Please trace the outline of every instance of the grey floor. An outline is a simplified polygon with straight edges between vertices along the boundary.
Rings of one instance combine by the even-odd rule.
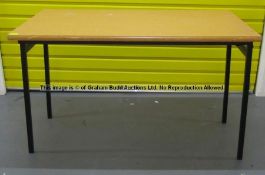
[[[34,134],[36,154],[27,154],[27,144],[23,94],[19,92],[10,92],[4,96],[0,96],[0,167],[9,168],[41,168],[64,169],[91,169],[160,170],[239,170],[243,169],[252,170],[258,170],[265,169],[265,98],[258,98],[253,95],[250,96],[246,133],[244,160],[240,161],[235,160],[237,145],[241,96],[237,94],[231,94],[229,101],[228,123],[224,125],[220,123],[222,106],[222,96],[217,94],[201,95],[186,95],[122,94],[66,94],[57,93],[52,96],[54,118],[50,120],[46,117],[45,95],[40,93],[31,93],[32,105]]]

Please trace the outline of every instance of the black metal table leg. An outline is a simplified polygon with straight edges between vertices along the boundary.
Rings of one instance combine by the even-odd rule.
[[[48,44],[44,43],[46,44],[43,44],[44,54],[44,60],[45,70],[45,74],[46,90],[46,97],[47,107],[47,111],[48,119],[51,119],[52,118],[52,114],[51,97],[50,84],[50,80],[49,63],[49,59]]]
[[[32,124],[31,105],[30,100],[29,83],[28,72],[27,55],[27,51],[26,44],[22,43],[20,43],[21,61],[22,68],[23,82],[24,100],[25,104],[26,122],[27,129],[28,143],[28,147],[29,153],[34,153],[34,148],[33,131]]]
[[[232,46],[233,45],[229,44],[227,46],[226,56],[226,60],[225,75],[225,87],[223,101],[223,107],[222,118],[222,122],[224,125],[227,121],[227,115],[228,101],[229,89],[230,73],[231,57],[231,50]]]
[[[246,57],[245,65],[244,82],[243,93],[241,110],[240,127],[239,134],[238,147],[237,158],[238,160],[242,160],[243,156],[244,141],[245,135],[246,120],[247,114],[248,99],[249,93],[250,75],[251,69],[251,63],[252,57],[253,43],[249,43],[247,44]]]

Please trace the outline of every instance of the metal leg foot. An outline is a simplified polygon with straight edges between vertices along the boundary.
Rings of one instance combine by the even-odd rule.
[[[226,57],[226,61],[225,78],[225,87],[223,101],[223,107],[222,118],[222,122],[224,125],[227,121],[227,115],[228,101],[229,89],[230,73],[231,57],[231,50],[232,46],[230,44],[228,45],[227,46]]]
[[[248,45],[247,43],[247,49],[245,66],[244,81],[243,93],[241,110],[240,127],[239,134],[238,147],[237,158],[238,160],[242,160],[243,156],[244,141],[245,135],[246,120],[247,114],[248,99],[249,93],[250,75],[251,69],[251,61],[252,57],[253,43],[249,43]]]
[[[28,142],[28,147],[29,153],[34,153],[34,148],[33,131],[32,124],[31,105],[30,100],[29,83],[28,72],[27,55],[26,44],[22,43],[20,44],[21,60],[22,69],[23,81],[24,101],[25,103],[26,121]]]
[[[48,119],[51,119],[52,117],[52,110],[51,99],[50,84],[50,80],[49,63],[49,59],[48,44],[44,44],[43,46],[44,50],[44,61],[45,71],[45,75],[46,89],[47,87],[46,92],[46,97],[47,107],[47,111]]]

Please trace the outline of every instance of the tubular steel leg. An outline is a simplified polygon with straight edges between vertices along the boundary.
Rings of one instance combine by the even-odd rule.
[[[242,160],[243,156],[244,141],[245,135],[246,120],[247,114],[248,101],[249,91],[250,77],[251,67],[252,53],[253,47],[253,43],[249,43],[248,45],[247,43],[247,49],[245,66],[244,81],[243,93],[241,111],[240,127],[239,134],[238,147],[237,158],[238,160]]]
[[[22,43],[20,44],[21,60],[22,69],[23,81],[24,101],[25,103],[26,121],[28,141],[28,147],[29,153],[34,153],[34,144],[33,135],[32,122],[31,107],[30,98],[29,85],[28,72],[27,57],[26,44]]]
[[[45,74],[46,90],[46,97],[47,107],[47,111],[48,119],[51,119],[52,117],[52,113],[51,98],[50,85],[50,81],[49,64],[49,59],[48,44],[44,44],[43,46],[44,50],[44,60],[45,70]]]
[[[228,101],[229,89],[230,73],[231,56],[231,47],[232,47],[230,43],[229,45],[227,45],[226,57],[226,61],[225,78],[225,87],[223,101],[223,107],[222,118],[222,122],[224,125],[227,121],[227,115]]]

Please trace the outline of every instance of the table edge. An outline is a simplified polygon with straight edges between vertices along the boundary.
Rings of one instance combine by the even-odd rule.
[[[203,37],[193,37],[195,36],[190,37],[186,36],[187,37],[176,37],[172,36],[168,37],[154,37],[150,36],[146,37],[136,37],[138,36],[131,37],[123,36],[119,37],[111,36],[100,36],[86,37],[82,36],[78,37],[64,36],[57,37],[49,36],[34,36],[12,35],[8,35],[8,40],[19,41],[40,41],[45,42],[43,41],[50,42],[59,41],[72,42],[76,42],[80,41],[85,42],[151,42],[149,43],[156,42],[208,42],[256,42],[261,41],[261,37],[260,35],[254,36],[238,36],[234,37],[230,36],[222,36],[218,37],[214,36],[214,37],[209,36]]]

